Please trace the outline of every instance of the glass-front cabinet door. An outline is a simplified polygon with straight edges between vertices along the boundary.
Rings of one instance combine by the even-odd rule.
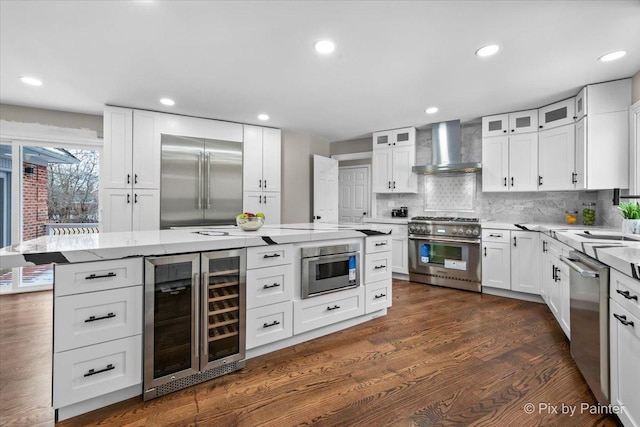
[[[202,269],[201,274],[203,282],[202,310],[201,353],[201,370],[219,367],[228,363],[244,359],[245,355],[246,275],[246,249],[241,249],[202,253]]]
[[[144,385],[145,393],[151,389],[174,380],[197,373],[198,361],[198,338],[196,320],[198,294],[199,254],[192,254],[161,257],[151,257],[145,259],[145,342]]]

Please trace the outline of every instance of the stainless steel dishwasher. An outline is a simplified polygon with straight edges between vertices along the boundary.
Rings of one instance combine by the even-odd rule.
[[[571,354],[595,397],[601,405],[608,405],[610,401],[609,360],[609,311],[608,307],[609,287],[609,267],[577,251],[571,251],[568,257],[560,257],[562,261],[570,267],[570,319],[571,335],[570,348]]]

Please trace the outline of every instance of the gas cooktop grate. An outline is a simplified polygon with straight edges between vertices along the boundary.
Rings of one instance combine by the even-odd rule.
[[[480,219],[476,218],[471,218],[449,217],[437,217],[421,216],[411,217],[411,221],[428,221],[449,222],[453,223],[457,222],[472,223],[478,223]]]

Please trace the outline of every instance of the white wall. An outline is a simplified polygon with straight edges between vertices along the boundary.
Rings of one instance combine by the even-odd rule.
[[[283,224],[291,223],[312,222],[313,184],[313,154],[329,157],[330,153],[330,143],[326,140],[307,133],[282,129],[282,167],[281,220]]]
[[[35,108],[18,106],[5,104],[0,104],[0,119],[8,122],[31,123],[74,129],[87,129],[95,132],[99,138],[102,138],[103,132],[103,119],[102,115],[94,115],[68,112]]]

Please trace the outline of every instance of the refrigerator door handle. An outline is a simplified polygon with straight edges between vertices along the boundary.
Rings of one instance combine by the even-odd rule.
[[[210,179],[211,175],[211,153],[207,151],[206,157],[207,161],[206,182],[206,209],[210,209],[211,207],[210,196],[210,189],[211,183]]]
[[[202,183],[203,179],[202,172],[202,152],[199,152],[198,155],[198,203],[197,205],[198,209],[202,209]]]

